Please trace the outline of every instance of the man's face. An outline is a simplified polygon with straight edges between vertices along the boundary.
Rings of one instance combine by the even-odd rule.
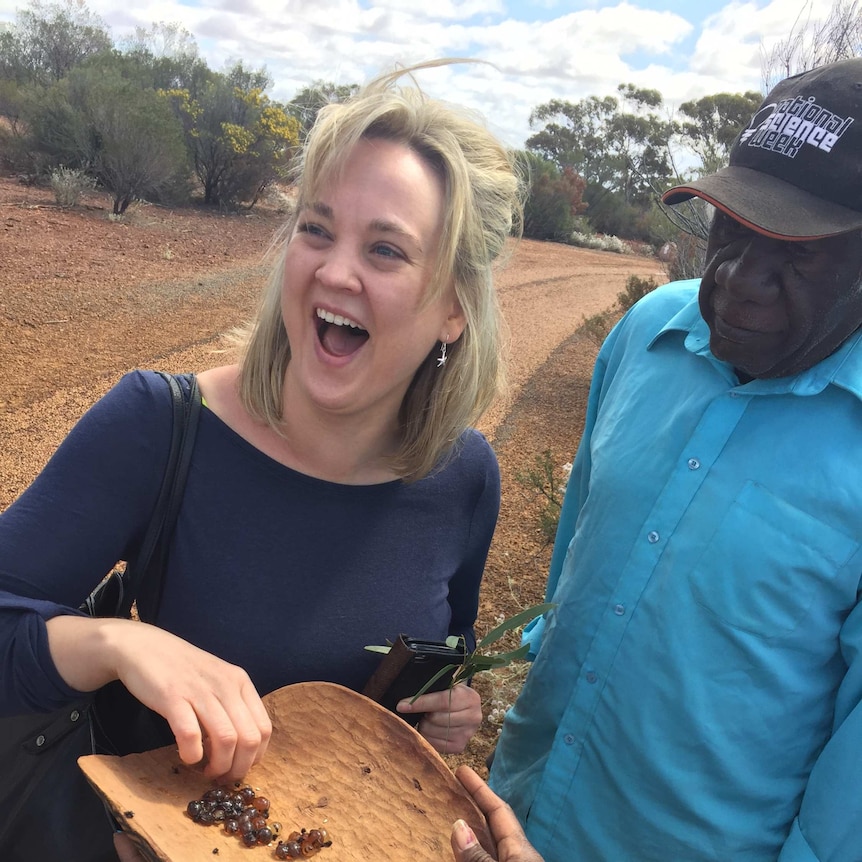
[[[715,356],[731,364],[745,376],[752,378],[772,378],[790,375],[812,367],[835,351],[862,323],[862,235],[859,231],[814,241],[792,242],[768,238],[753,231],[721,212],[716,212],[708,240],[706,269],[700,285],[699,302],[701,312],[710,329],[710,349]]]

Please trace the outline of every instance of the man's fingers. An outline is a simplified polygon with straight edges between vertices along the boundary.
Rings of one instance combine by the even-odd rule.
[[[494,814],[503,813],[508,814],[511,810],[507,804],[494,793],[472,768],[466,765],[460,765],[455,772],[456,776],[488,819],[490,820]]]
[[[458,820],[454,823],[451,835],[451,845],[456,862],[495,862],[492,858],[480,845],[473,831],[465,821]]]

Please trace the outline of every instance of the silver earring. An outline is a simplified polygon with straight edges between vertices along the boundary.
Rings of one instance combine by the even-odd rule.
[[[447,345],[446,341],[441,341],[441,350],[440,355],[437,360],[437,368],[441,367],[445,365],[447,360]]]

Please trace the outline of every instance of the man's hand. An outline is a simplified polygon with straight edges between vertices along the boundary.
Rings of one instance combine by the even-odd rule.
[[[497,845],[497,862],[543,862],[542,858],[528,841],[510,806],[500,799],[470,767],[461,765],[456,771],[456,775],[486,817],[493,838]],[[463,820],[458,820],[453,826],[451,841],[455,862],[496,862],[493,858],[481,846],[472,830]]]

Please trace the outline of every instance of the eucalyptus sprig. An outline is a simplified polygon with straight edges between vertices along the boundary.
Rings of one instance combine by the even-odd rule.
[[[429,689],[438,679],[456,670],[449,687],[453,686],[472,677],[477,673],[507,666],[514,661],[524,659],[530,648],[530,644],[525,644],[514,650],[502,653],[483,654],[481,651],[498,640],[509,632],[530,622],[555,607],[554,603],[545,603],[532,606],[506,619],[493,629],[478,642],[474,650],[466,654],[462,664],[449,664],[434,674],[411,699],[411,704]],[[446,645],[454,648],[463,643],[463,636],[448,636],[446,640]],[[366,650],[385,654],[390,651],[391,646],[365,646]]]

